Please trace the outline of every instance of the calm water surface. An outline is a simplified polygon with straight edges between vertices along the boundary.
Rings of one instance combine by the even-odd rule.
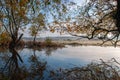
[[[20,55],[24,62],[23,65],[24,63],[27,67],[29,65],[29,61],[30,57],[35,55],[37,57],[41,60],[46,61],[48,66],[50,66],[52,68],[71,68],[77,66],[83,66],[91,62],[98,61],[100,60],[98,59],[109,60],[112,58],[114,58],[118,60],[119,62],[120,60],[120,48],[110,47],[106,47],[90,46],[67,46],[64,48],[54,49],[50,48],[44,49],[38,51],[38,50],[29,49],[25,48],[26,49],[20,50],[18,51],[19,55]],[[1,52],[0,55],[0,60],[1,58],[0,63],[4,62],[2,61],[3,57],[7,56],[8,57],[12,55],[8,52],[10,51],[5,51],[7,52]]]
[[[107,60],[105,61],[112,59],[110,58],[114,58],[118,61],[120,61],[120,48],[110,47],[106,47],[90,46],[68,46],[68,45],[64,48],[54,49],[50,48],[44,49],[36,50],[25,48],[22,50],[18,50],[18,52],[23,61],[23,64],[18,58],[17,62],[18,60],[18,65],[21,66],[27,67],[28,71],[31,66],[31,65],[35,65],[33,63],[34,61],[35,63],[34,58],[37,58],[38,61],[41,61],[41,63],[45,63],[46,65],[46,70],[56,70],[61,68],[64,69],[69,69],[75,67],[84,66],[90,63],[96,61],[94,62],[100,61],[99,59]],[[0,52],[0,69],[3,69],[5,66],[7,62],[12,54],[8,51],[4,51],[6,52]]]

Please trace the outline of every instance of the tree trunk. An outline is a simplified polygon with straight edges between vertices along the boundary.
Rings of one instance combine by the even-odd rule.
[[[117,0],[117,6],[116,19],[116,27],[118,28],[119,34],[120,32],[120,0]]]
[[[33,42],[35,46],[36,38],[37,36],[35,34],[33,41]]]
[[[18,39],[18,36],[14,35],[12,35],[11,39],[12,37],[12,39],[9,45],[9,49],[14,49],[16,46],[20,41],[23,35],[22,33],[19,37]]]

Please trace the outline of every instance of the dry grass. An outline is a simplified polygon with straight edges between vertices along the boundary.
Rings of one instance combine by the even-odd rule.
[[[83,46],[81,45],[86,46],[116,46],[114,44],[109,41],[103,44],[103,41],[99,40],[90,40],[84,39],[86,40],[71,40],[73,41],[65,40],[57,40],[59,41],[54,40],[53,42],[66,45],[79,46]],[[118,41],[117,46],[120,46],[120,42],[119,43]]]
[[[0,42],[0,49],[8,49],[9,47],[10,41],[3,41],[5,42]],[[25,43],[22,39],[16,46],[17,49],[22,48],[25,46]]]
[[[25,43],[26,47],[31,48],[40,48],[53,47],[64,47],[64,45],[63,44],[59,44],[54,42],[49,43],[45,42],[37,42],[29,41]]]
[[[10,41],[3,41],[5,42],[0,42],[0,47],[4,47],[8,48],[9,46]]]

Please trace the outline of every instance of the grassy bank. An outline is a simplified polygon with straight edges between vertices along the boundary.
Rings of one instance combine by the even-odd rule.
[[[39,48],[52,47],[64,47],[64,45],[59,43],[55,43],[55,42],[48,43],[44,41],[45,42],[41,42],[37,41],[37,42],[30,41],[26,42],[25,43],[26,47],[29,48]]]
[[[59,47],[64,47],[64,45],[56,42],[53,42],[51,39],[47,38],[43,41],[35,41],[37,42],[29,41],[25,42],[26,47],[31,48],[45,48],[54,47],[52,48]]]
[[[17,46],[17,47],[21,47],[34,48],[41,48],[52,47],[56,48],[54,47],[64,47],[65,45],[78,46],[113,46],[115,45],[110,42],[107,42],[103,44],[101,43],[104,43],[100,40],[86,40],[88,39],[82,40],[60,40],[62,39],[56,40],[52,40],[48,38],[45,38],[47,39],[40,41],[42,40],[36,40],[38,41],[34,42],[30,40],[23,40],[25,41],[21,40],[20,42]],[[4,42],[0,42],[0,47],[8,48],[9,46],[10,41],[2,41]],[[118,42],[117,46],[120,46],[120,42]]]
[[[0,48],[8,49],[9,47],[9,45],[11,41],[10,40],[8,41],[4,41],[0,42]],[[25,45],[25,43],[22,39],[16,46],[16,48],[23,48]]]
[[[102,42],[104,41],[98,40],[90,40],[84,39],[86,40],[57,40],[59,41],[54,40],[53,42],[62,44],[66,45],[77,46],[114,46],[114,44],[112,42],[108,41],[104,43]],[[120,46],[120,42],[119,43],[118,41],[117,46]]]
[[[32,41],[28,40],[30,41],[25,41],[21,40],[16,46],[16,48],[21,48],[25,47],[30,48],[45,48],[54,47],[52,48],[59,47],[64,47],[64,44],[59,43],[55,42],[54,43],[51,39],[47,38],[45,39],[47,40],[41,41],[37,41],[33,42],[35,41]],[[5,41],[0,42],[0,48],[8,49],[9,48],[10,40],[9,41],[7,40]]]

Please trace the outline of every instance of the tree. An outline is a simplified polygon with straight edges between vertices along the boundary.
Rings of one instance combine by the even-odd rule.
[[[45,15],[44,15],[40,13],[38,16],[33,18],[32,21],[32,27],[31,25],[30,30],[31,36],[34,36],[33,42],[35,43],[38,32],[44,28],[45,28]]]
[[[118,0],[117,1],[113,0],[97,0],[93,1],[95,0],[89,0],[91,1],[87,4],[89,5],[85,5],[83,17],[85,21],[83,22],[86,24],[81,26],[87,26],[91,27],[92,30],[91,31],[86,37],[86,38],[91,39],[99,35],[100,34],[102,34],[103,38],[102,37],[103,43],[104,43],[108,41],[112,41],[110,42],[115,45],[116,47],[116,45],[119,40],[120,26],[119,27],[120,21],[119,23],[120,19],[119,21],[120,15],[120,1]],[[106,37],[110,34],[114,35],[111,37]]]
[[[76,15],[72,18],[71,18],[73,14],[71,16],[67,17],[67,19],[63,22],[72,22],[72,25],[68,24],[70,25],[64,25],[61,27],[70,34],[74,36],[77,36],[83,38],[92,39],[97,38],[100,34],[102,37],[103,38],[98,38],[103,41],[103,43],[110,41],[112,44],[116,46],[119,40],[120,40],[119,35],[120,37],[120,1],[118,0],[89,0],[89,2],[85,5],[81,7],[78,6],[77,10],[74,10],[75,13],[76,11]],[[60,20],[54,20],[58,22],[56,23],[60,25],[58,26],[61,26],[60,21]],[[81,35],[84,34],[86,35]]]
[[[49,20],[49,16],[53,15],[51,16],[54,18],[58,18],[58,16],[60,16],[67,11],[66,7],[64,2],[69,2],[69,0],[68,1],[60,0],[3,0],[5,1],[0,0],[0,10],[1,8],[0,15],[0,21],[6,32],[10,35],[11,39],[10,45],[9,46],[10,48],[14,48],[19,42],[21,39],[23,35],[24,34],[20,34],[20,37],[18,34],[19,29],[21,29],[27,25],[31,23],[33,28],[30,30],[34,30],[31,32],[34,32],[34,41],[35,41],[38,31],[46,25],[49,21],[46,20]],[[33,29],[34,28],[36,29]]]
[[[65,6],[64,0],[41,0],[39,6],[40,10],[35,14],[31,16],[35,16],[32,18],[31,24],[32,24],[30,28],[30,32],[32,36],[34,36],[33,42],[37,41],[36,40],[37,35],[40,30],[48,28],[45,26],[49,26],[46,24],[49,24],[50,18],[50,16],[53,20],[54,19],[58,20],[59,18],[64,19],[65,19],[65,16],[63,16],[65,12],[66,14],[67,10],[67,6]],[[70,0],[66,1],[68,3],[70,2],[68,1]]]
[[[11,37],[11,41],[9,46],[10,48],[14,48],[18,43],[20,40],[23,34],[22,33],[19,37],[18,33],[19,29],[23,27],[24,26],[29,23],[30,19],[29,21],[30,18],[29,17],[30,13],[33,13],[35,11],[36,5],[35,3],[37,3],[37,0],[3,0],[5,1],[1,0],[0,1],[0,21],[2,24],[2,25],[6,31],[10,36]]]
[[[119,0],[115,0],[117,1],[117,8],[115,17],[116,19],[116,25],[118,29],[118,30],[120,34],[120,1]]]

